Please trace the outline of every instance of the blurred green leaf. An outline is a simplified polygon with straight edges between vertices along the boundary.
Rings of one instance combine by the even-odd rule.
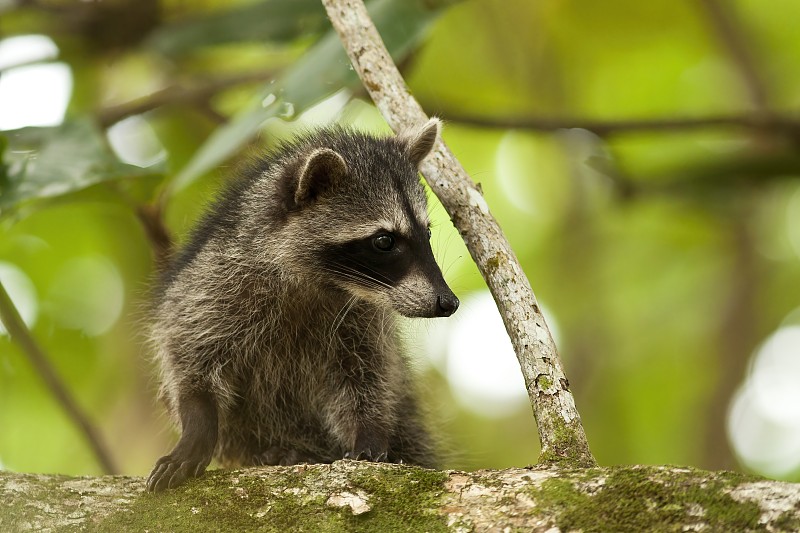
[[[142,168],[121,163],[110,149],[101,130],[90,120],[76,120],[51,128],[32,127],[4,132],[3,136],[8,144],[4,158],[6,169],[0,182],[0,215],[30,200],[56,197],[82,190],[95,184],[124,178],[151,175],[156,171],[152,168]]]
[[[216,130],[175,178],[173,190],[179,190],[190,184],[201,175],[230,157],[257,133],[264,121],[275,116],[290,117],[337,90],[357,83],[358,79],[349,62],[335,32],[331,30],[298,61],[231,120]],[[397,61],[405,56],[418,45],[437,12],[427,7],[420,1],[396,0],[380,0],[370,4],[370,13],[392,57]]]
[[[217,12],[185,21],[163,26],[153,33],[148,44],[163,54],[174,56],[190,53],[200,47],[242,41],[258,41],[281,42],[294,40],[300,35],[320,32],[326,19],[322,4],[317,0],[267,0],[256,4],[241,6],[222,12]]]

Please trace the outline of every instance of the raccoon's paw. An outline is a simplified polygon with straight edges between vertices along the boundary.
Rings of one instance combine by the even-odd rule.
[[[356,440],[354,448],[344,454],[344,459],[363,460],[377,462],[387,462],[389,448],[387,439],[377,435],[361,434]]]
[[[316,463],[320,462],[316,457],[309,453],[293,449],[288,449],[277,446],[272,446],[260,454],[254,457],[254,463],[258,465],[281,466],[289,466],[304,463]]]
[[[176,487],[188,479],[194,477],[198,477],[203,474],[210,460],[184,459],[174,456],[170,454],[159,459],[147,480],[147,490],[151,492],[159,492],[167,489]]]

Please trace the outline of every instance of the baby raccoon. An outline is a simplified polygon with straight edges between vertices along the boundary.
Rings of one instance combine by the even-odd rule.
[[[188,244],[163,277],[155,307],[152,335],[162,373],[161,396],[183,433],[172,452],[158,460],[146,483],[151,492],[174,487],[188,478],[201,475],[214,455],[223,465],[289,465],[301,462],[324,463],[343,458],[435,465],[433,444],[421,422],[406,361],[400,352],[396,323],[397,313],[409,317],[447,317],[455,312],[460,302],[446,284],[432,254],[425,192],[418,177],[418,166],[432,148],[439,134],[440,122],[434,118],[421,127],[398,136],[379,138],[336,127],[310,133],[282,146],[226,189],[197,227]]]

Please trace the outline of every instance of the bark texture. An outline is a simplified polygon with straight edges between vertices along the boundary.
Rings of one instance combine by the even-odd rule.
[[[475,184],[441,139],[421,167],[422,173],[458,229],[495,299],[518,357],[539,431],[542,451],[539,463],[559,463],[574,466],[591,466],[595,465],[555,344],[530,285],[513,251],[490,211],[479,186]],[[354,67],[375,104],[394,131],[399,132],[424,123],[428,118],[411,94],[390,57],[361,0],[322,0]]]
[[[679,467],[639,466],[566,470],[540,467],[478,472],[438,471],[400,465],[339,461],[331,465],[256,468],[236,471],[215,470],[181,488],[157,495],[144,492],[144,478],[112,476],[94,478],[0,472],[0,532],[49,531],[179,532],[184,531],[537,531],[554,533],[560,531],[797,531],[800,527],[800,486],[728,472],[711,472]]]

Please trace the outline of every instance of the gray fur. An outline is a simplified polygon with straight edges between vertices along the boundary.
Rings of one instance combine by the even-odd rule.
[[[444,316],[453,313],[459,302],[445,284],[424,235],[428,224],[425,195],[416,168],[435,142],[440,124],[435,119],[416,131],[396,137],[378,138],[339,128],[323,129],[284,145],[231,185],[207,214],[161,283],[151,335],[163,378],[160,393],[174,419],[183,425],[183,439],[172,453],[158,461],[148,486],[156,491],[203,472],[211,450],[224,466],[332,461],[346,456],[435,466],[437,457],[418,411],[407,364],[400,351],[396,323],[397,312],[409,316]],[[363,244],[380,232],[389,232],[397,238],[396,261]],[[352,251],[383,263],[342,262]]]

